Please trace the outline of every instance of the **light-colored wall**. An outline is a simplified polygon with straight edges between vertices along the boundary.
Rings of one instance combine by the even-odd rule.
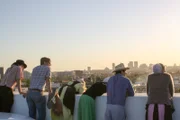
[[[146,94],[138,94],[134,97],[131,97],[127,98],[126,107],[127,120],[145,120],[145,106],[147,99],[148,98],[144,95]],[[16,94],[15,95],[14,99],[15,101],[12,110],[13,113],[15,113],[23,115],[28,116],[28,109],[26,101],[27,100],[20,95]],[[104,115],[106,107],[106,95],[104,95],[100,97],[97,97],[96,102],[96,120],[104,120]],[[174,114],[173,115],[174,120],[179,120],[180,118],[180,97],[179,95],[175,95],[174,100],[174,105],[176,110]],[[74,120],[77,120],[77,115],[78,103],[80,96],[81,95],[77,95],[76,97],[76,101],[75,110]],[[50,117],[50,112],[47,108],[47,113],[46,120],[51,120]]]

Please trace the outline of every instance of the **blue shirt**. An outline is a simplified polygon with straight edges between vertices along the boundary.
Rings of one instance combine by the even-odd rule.
[[[120,74],[118,74],[114,76],[109,79],[107,86],[107,104],[120,105],[124,106],[125,104],[125,102],[127,95],[130,96],[134,96],[134,91],[132,87],[132,85],[129,79],[125,77]]]
[[[51,71],[49,66],[43,65],[39,65],[41,66],[38,66],[34,68],[32,73],[30,83],[30,87],[28,88],[32,89],[36,89],[43,90],[44,92],[46,84],[46,80],[51,78]]]

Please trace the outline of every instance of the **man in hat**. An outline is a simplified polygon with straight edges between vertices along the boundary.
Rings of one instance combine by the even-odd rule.
[[[24,78],[24,70],[27,66],[24,62],[23,60],[15,60],[17,61],[13,63],[6,71],[4,77],[3,77],[1,82],[0,83],[0,112],[10,112],[13,104],[14,103],[14,99],[13,90],[14,90],[16,85],[18,86],[18,90],[21,95],[25,96],[27,94],[23,92],[21,88],[21,82]]]
[[[126,67],[125,67],[123,63],[122,63],[116,66],[114,71],[112,71],[116,74],[110,78],[107,84],[107,106],[105,116],[105,120],[125,120],[125,102],[127,95],[130,96],[134,96],[134,92],[133,88],[129,79],[125,77],[126,71],[126,70],[130,68]]]

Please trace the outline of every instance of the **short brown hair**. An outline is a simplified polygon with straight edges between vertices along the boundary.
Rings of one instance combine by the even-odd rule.
[[[50,58],[44,57],[42,57],[40,61],[41,66],[42,65],[46,62],[50,63]]]

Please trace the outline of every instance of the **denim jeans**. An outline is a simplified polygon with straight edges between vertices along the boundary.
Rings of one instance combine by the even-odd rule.
[[[29,109],[29,115],[30,117],[35,119],[38,120],[45,120],[46,116],[46,98],[47,97],[43,96],[43,92],[33,91],[29,90],[27,94],[27,102]],[[38,116],[36,118],[36,112],[37,114],[38,112]],[[37,109],[37,112],[36,111]]]

